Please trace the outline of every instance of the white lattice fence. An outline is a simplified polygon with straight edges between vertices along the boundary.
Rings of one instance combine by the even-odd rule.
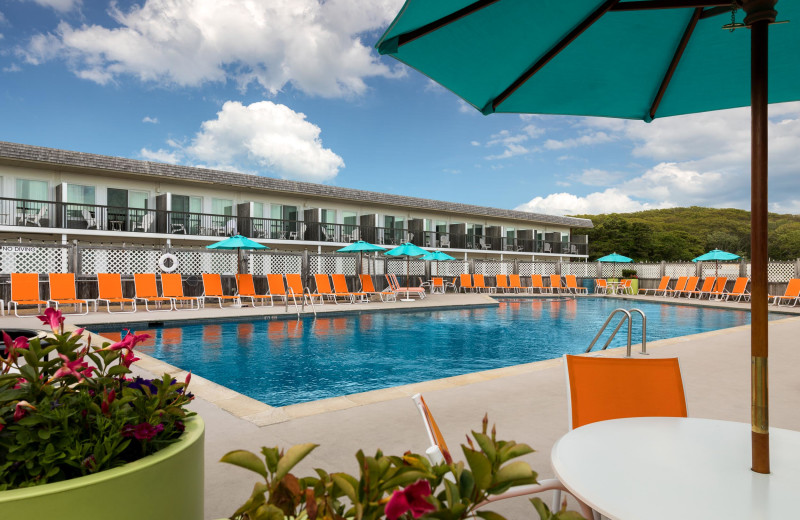
[[[469,271],[469,263],[466,261],[457,260],[455,261],[450,261],[438,262],[438,268],[437,266],[437,262],[431,262],[431,272],[433,275],[446,276],[457,276],[461,274],[467,274]]]
[[[669,276],[672,278],[676,278],[684,276],[696,276],[696,265],[693,263],[666,263],[665,266],[665,276]]]
[[[402,275],[406,275],[407,263],[405,259],[386,259],[386,273],[391,274]],[[408,271],[409,275],[425,276],[425,270],[426,262],[422,260],[413,260],[408,261]]]
[[[651,279],[657,279],[661,277],[661,264],[646,263],[636,264],[630,264],[629,269],[636,269],[638,278]]]
[[[350,274],[356,272],[356,257],[348,255],[309,255],[309,269],[310,273],[329,274]]]
[[[159,272],[158,261],[163,253],[162,250],[122,248],[110,248],[80,247],[79,252],[79,274],[91,275],[97,273],[116,273],[125,274]],[[179,273],[183,271],[179,267]]]
[[[534,274],[548,275],[552,274],[556,274],[556,262],[519,262],[519,274],[522,276],[530,276]]]
[[[249,256],[249,272],[256,275],[275,274],[301,274],[302,260],[301,255],[293,255],[266,253],[254,253]]]
[[[770,262],[768,265],[768,280],[770,283],[783,282],[787,282],[791,279],[797,277],[795,270],[795,262]],[[748,268],[748,276],[749,274],[749,266]]]
[[[579,278],[595,278],[597,274],[597,264],[584,262],[567,262],[562,264],[561,269],[561,275],[573,275]]]
[[[475,261],[475,274],[483,274],[487,276],[495,276],[499,274],[513,274],[513,262],[505,261]]]
[[[173,254],[178,258],[178,267],[176,272],[188,275],[197,275],[205,273],[234,274],[238,272],[237,259],[237,252],[234,250],[229,251],[211,250],[172,250]],[[159,251],[155,252],[160,255]]]
[[[718,276],[722,277],[723,276],[729,278],[737,278],[739,275],[740,263],[719,263],[717,268],[714,262],[703,262],[701,267],[702,273],[702,278]]]
[[[68,271],[68,264],[69,246],[49,246],[10,244],[2,244],[0,248],[0,272],[5,274],[14,272],[27,273],[59,273]]]

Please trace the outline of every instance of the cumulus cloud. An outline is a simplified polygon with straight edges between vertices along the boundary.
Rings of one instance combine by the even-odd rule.
[[[197,86],[210,82],[235,81],[243,91],[253,82],[274,95],[289,85],[308,94],[326,97],[338,97],[362,94],[366,90],[365,77],[392,76],[394,72],[381,63],[369,44],[361,40],[361,35],[386,25],[400,8],[403,0],[275,0],[268,2],[244,2],[233,0],[147,0],[141,5],[134,5],[125,10],[112,3],[108,11],[116,26],[88,25],[74,26],[62,21],[53,33],[35,35],[21,53],[28,62],[36,64],[55,58],[64,59],[78,76],[102,84],[117,81],[125,75],[160,85]],[[55,4],[67,4],[70,0],[45,0]]]
[[[564,192],[551,194],[545,197],[536,197],[528,202],[517,207],[517,210],[557,215],[580,214],[598,214],[616,212],[630,212],[670,207],[669,203],[661,203],[655,204],[634,199],[617,188],[610,188],[602,192],[592,193],[583,197]]]
[[[324,148],[320,136],[321,128],[306,120],[305,114],[295,112],[287,106],[266,101],[258,102],[246,106],[238,102],[228,100],[217,114],[217,118],[203,122],[197,134],[186,144],[170,141],[173,151],[142,149],[141,156],[153,158],[163,155],[170,163],[173,156],[183,162],[217,169],[247,172],[264,172],[284,178],[321,182],[332,180],[344,165],[342,158],[329,149]]]
[[[537,148],[530,147],[523,144],[542,135],[545,130],[532,124],[529,124],[522,128],[520,133],[513,133],[508,130],[503,130],[491,136],[490,140],[486,144],[487,147],[495,147],[499,146],[505,148],[500,154],[493,154],[486,157],[487,160],[505,159],[516,156],[529,154]]]
[[[81,6],[82,2],[81,0],[31,0],[35,3],[41,6],[54,9],[55,10],[62,13],[70,11]]]
[[[177,164],[181,162],[179,151],[161,149],[154,151],[145,148],[141,148],[140,153],[141,157],[149,161],[161,162],[171,164]]]
[[[143,123],[147,123],[156,124],[158,123],[158,118],[155,117],[145,116],[142,120]]]
[[[583,135],[579,137],[562,140],[549,139],[544,142],[544,147],[549,150],[555,150],[573,148],[580,146],[585,146],[606,143],[614,140],[613,136],[605,132],[600,131]]]

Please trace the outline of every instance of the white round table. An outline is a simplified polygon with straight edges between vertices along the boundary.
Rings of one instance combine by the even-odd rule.
[[[574,495],[608,518],[621,520],[693,518],[712,519],[782,519],[800,518],[800,432],[770,428],[771,475],[762,475],[751,471],[751,429],[749,424],[697,418],[627,418],[593,423],[573,430],[564,436],[552,447],[551,460],[555,475]]]

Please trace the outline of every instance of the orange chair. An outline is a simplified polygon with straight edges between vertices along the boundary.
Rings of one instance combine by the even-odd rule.
[[[566,275],[565,277],[566,283],[566,287],[567,291],[576,294],[580,293],[578,292],[588,293],[588,289],[586,287],[582,287],[577,285],[577,280],[575,275]]]
[[[700,299],[705,295],[708,295],[713,289],[716,281],[716,277],[706,277],[703,282],[701,289],[688,291],[684,292],[689,295],[687,296],[690,298],[695,295]]]
[[[261,300],[261,305],[264,306],[267,298],[272,302],[270,295],[266,294],[262,295],[256,293],[254,283],[253,276],[250,274],[236,274],[237,292],[240,299],[247,298],[251,299],[251,305],[255,306],[255,300]]]
[[[483,274],[473,274],[474,286],[475,290],[482,292],[487,292],[492,293],[496,292],[496,287],[486,286],[485,283],[485,278]]]
[[[223,301],[229,301],[238,306],[241,306],[241,299],[238,295],[232,296],[223,294],[223,292],[220,275],[216,273],[203,273],[202,277],[203,281],[204,291],[201,297],[204,301],[207,299],[216,299],[221,309]]]
[[[542,275],[538,274],[531,275],[531,293],[535,289],[539,290],[540,293],[548,293],[552,292],[551,287],[544,287],[543,282]]]
[[[696,288],[699,281],[699,277],[695,276],[690,276],[687,280],[684,290],[676,292],[673,296],[679,297],[685,294],[693,292]]]
[[[268,274],[267,278],[269,293],[271,304],[274,304],[274,298],[281,298],[285,304],[288,300],[283,274]]]
[[[460,288],[466,293],[468,289],[471,292],[475,292],[475,288],[472,283],[472,276],[469,274],[460,274],[459,281]]]
[[[296,299],[296,298],[300,297],[304,298],[306,302],[309,302],[313,305],[314,298],[318,298],[320,304],[324,303],[322,295],[316,293],[312,293],[304,288],[302,281],[301,275],[296,273],[291,273],[285,275],[287,285],[289,290],[288,294]]]
[[[665,289],[665,297],[668,292],[670,296],[678,296],[681,291],[685,290],[687,285],[688,277],[684,276],[678,277],[678,279],[673,289]]]
[[[727,277],[717,277],[714,289],[707,295],[710,300],[712,296],[717,299],[722,299],[725,295],[725,289],[727,282]]]
[[[769,295],[768,299],[773,299],[773,304],[777,306],[781,305],[781,301],[786,300],[786,305],[789,305],[790,301],[793,308],[800,300],[800,279],[795,278],[790,280],[785,291],[784,295]]]
[[[733,289],[729,292],[725,294],[725,300],[728,301],[732,297],[736,297],[737,302],[741,301],[743,297],[747,302],[750,297],[750,293],[746,289],[749,279],[745,277],[738,277],[734,284]]]
[[[422,418],[430,445],[425,452],[432,464],[438,464],[443,463],[452,464],[453,460],[444,438],[431,412],[421,394],[414,394],[412,398]],[[553,500],[551,509],[555,511],[560,510],[560,491],[570,492],[556,479],[539,480],[536,484],[516,486],[503,493],[489,497],[479,507],[499,500],[557,490],[557,500]],[[592,509],[576,498],[584,518],[592,520]]]
[[[333,289],[336,294],[349,294],[351,295],[360,302],[364,303],[369,302],[369,295],[365,292],[352,292],[348,290],[346,279],[344,274],[332,274],[331,277],[333,284]]]
[[[386,278],[389,283],[391,290],[397,293],[404,293],[408,296],[412,295],[417,295],[421,299],[425,299],[425,289],[421,287],[404,287],[400,286],[399,282],[395,274],[386,274]]]
[[[115,312],[126,313],[136,313],[136,300],[129,298],[125,298],[123,295],[121,277],[120,273],[97,273],[98,283],[98,294],[97,303],[105,302],[107,306],[107,312],[112,313],[109,306],[113,303],[120,304],[120,310]],[[125,304],[131,304],[132,311],[124,311]]]
[[[367,274],[359,274],[360,277],[362,292],[366,293],[369,295],[375,294],[379,296],[381,301],[396,301],[396,293],[392,291],[383,291],[379,292],[375,290],[373,280],[371,276]]]
[[[549,278],[550,278],[550,290],[554,293],[558,293],[569,292],[566,287],[562,286],[561,280],[561,276],[557,274],[551,274]]]
[[[61,305],[74,305],[74,310],[76,315],[86,315],[89,311],[89,301],[93,301],[95,306],[95,312],[97,305],[96,300],[77,299],[75,277],[74,273],[49,273],[50,297],[47,304],[53,303],[56,309]],[[86,311],[81,312],[84,306]]]
[[[653,291],[654,297],[660,293],[665,296],[668,289],[668,287],[671,277],[667,276],[663,276],[657,288],[639,289],[639,293],[644,293],[645,296],[649,291]]]
[[[444,279],[441,277],[433,277],[431,281],[431,294],[439,293],[444,294],[446,290]]]
[[[496,277],[496,288],[503,291],[505,293],[509,292],[512,290],[509,284],[508,276],[504,274],[497,274]]]
[[[199,310],[203,304],[199,297],[189,296],[184,296],[182,277],[181,273],[161,273],[162,291],[162,297],[171,298],[173,307],[177,310],[184,307],[179,307],[179,304],[189,304],[188,310]]]
[[[609,287],[606,280],[601,278],[599,279],[595,279],[595,291],[593,292],[598,293],[607,294],[608,292]]]
[[[321,295],[326,297],[331,301],[338,305],[340,298],[345,300],[345,303],[351,304],[355,302],[355,296],[348,293],[337,294],[331,287],[329,276],[325,274],[318,273],[314,275],[317,291]]]
[[[171,311],[174,309],[173,300],[167,297],[158,295],[156,276],[154,273],[134,273],[135,297],[136,301],[144,301],[147,312],[160,311]],[[168,302],[170,308],[166,309],[160,308],[164,302]],[[149,307],[150,302],[154,304],[156,308],[151,310]]]
[[[526,287],[521,285],[521,279],[519,274],[513,274],[509,276],[509,285],[510,289],[517,293],[524,291],[529,292],[530,287]]]
[[[41,314],[42,305],[48,305],[48,302],[41,299],[40,294],[38,273],[11,273],[11,297],[8,304],[9,313],[13,304],[14,308],[15,316],[21,317],[18,313],[18,305],[36,305],[39,314]]]

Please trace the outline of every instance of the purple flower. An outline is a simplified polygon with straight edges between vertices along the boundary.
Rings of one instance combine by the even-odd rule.
[[[151,379],[144,379],[138,376],[134,378],[134,380],[128,383],[128,388],[137,389],[143,392],[145,388],[149,389],[151,394],[156,394],[158,391],[157,387],[153,384]]]
[[[155,426],[147,422],[143,422],[134,426],[130,424],[125,425],[122,429],[121,432],[124,437],[133,437],[139,440],[144,440],[148,441],[155,437],[159,433],[164,430],[163,424],[159,424]]]

